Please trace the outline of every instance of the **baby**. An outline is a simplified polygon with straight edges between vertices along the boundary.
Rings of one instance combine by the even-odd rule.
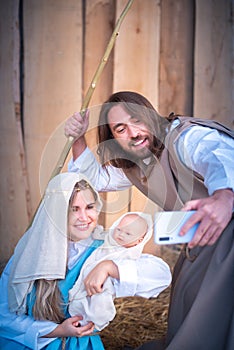
[[[79,277],[73,288],[69,291],[69,312],[71,316],[78,315],[82,315],[84,319],[80,322],[82,326],[91,320],[95,325],[95,329],[99,331],[106,327],[109,323],[116,316],[116,311],[113,300],[116,296],[116,287],[121,281],[108,277],[104,283],[102,292],[89,296],[87,295],[83,281],[88,274],[97,264],[103,260],[120,260],[129,259],[137,260],[141,255],[145,244],[152,237],[152,220],[150,215],[136,212],[132,212],[121,216],[111,227],[109,231],[105,234],[104,243],[92,253],[83,266]],[[154,259],[158,259],[158,264],[166,264],[159,258],[151,256]],[[153,297],[152,292],[152,288],[150,288],[149,293],[146,297]],[[134,295],[126,292],[126,296]],[[162,290],[168,286],[163,285]]]

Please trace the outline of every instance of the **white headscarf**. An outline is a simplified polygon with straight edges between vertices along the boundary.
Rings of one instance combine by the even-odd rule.
[[[73,173],[63,173],[56,176],[49,182],[43,198],[33,220],[32,224],[18,243],[14,253],[9,280],[8,289],[9,309],[13,312],[24,313],[26,306],[26,299],[27,295],[31,290],[34,281],[38,279],[64,279],[66,274],[67,254],[67,226],[69,201],[76,183],[83,179],[90,183],[84,175]],[[95,191],[97,195],[98,210],[100,211],[102,205],[98,193]]]

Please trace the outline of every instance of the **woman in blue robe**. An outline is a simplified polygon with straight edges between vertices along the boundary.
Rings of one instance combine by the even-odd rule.
[[[95,332],[93,323],[91,322],[84,326],[79,325],[82,315],[71,317],[68,312],[68,303],[69,291],[76,282],[83,264],[89,255],[99,246],[103,243],[104,232],[102,227],[97,224],[98,218],[102,205],[98,194],[83,175],[72,173],[64,173],[56,176],[49,182],[43,198],[31,225],[18,243],[12,256],[2,274],[0,281],[0,350],[44,349],[49,350],[104,350],[100,336]],[[109,275],[117,280],[115,288],[117,297],[133,295],[139,295],[147,297],[155,296],[168,286],[171,276],[167,265],[158,258],[148,254],[142,254],[141,258],[133,262],[126,259],[121,261],[103,261],[91,272],[86,281],[87,292],[91,295],[99,291],[103,283]]]

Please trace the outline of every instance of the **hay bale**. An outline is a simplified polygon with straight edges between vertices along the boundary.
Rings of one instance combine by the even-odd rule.
[[[160,294],[158,298],[147,299],[140,297],[133,297],[119,298],[115,300],[115,304],[117,312],[115,319],[100,334],[106,350],[121,350],[123,346],[128,345],[134,348],[149,340],[162,338],[165,335],[167,327],[167,318],[169,302],[169,288]]]

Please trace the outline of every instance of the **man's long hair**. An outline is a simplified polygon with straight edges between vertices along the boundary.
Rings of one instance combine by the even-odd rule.
[[[159,115],[150,102],[143,96],[138,93],[129,91],[123,91],[112,94],[106,102],[102,106],[99,117],[98,132],[98,147],[97,152],[100,158],[100,161],[104,168],[109,164],[115,167],[127,169],[135,165],[136,159],[134,162],[133,156],[124,151],[122,148],[114,138],[108,123],[108,114],[111,108],[116,105],[121,105],[124,110],[131,116],[141,120],[147,127],[153,136],[153,146],[150,151],[159,159],[164,148],[164,141],[166,133],[166,129],[170,123],[170,118],[165,118]]]

